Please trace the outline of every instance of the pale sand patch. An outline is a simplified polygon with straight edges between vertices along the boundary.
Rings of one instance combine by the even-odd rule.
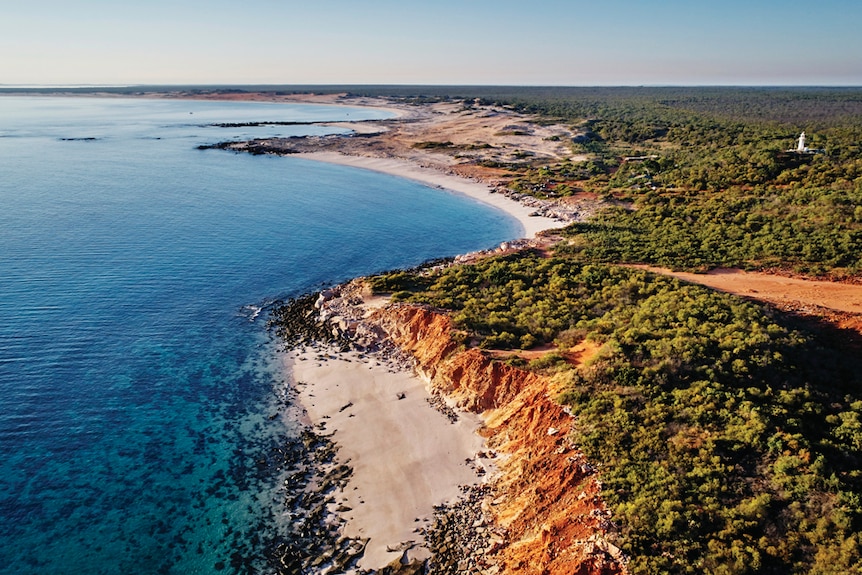
[[[370,539],[359,567],[369,569],[380,568],[401,557],[401,552],[387,552],[387,546],[394,547],[405,541],[422,542],[422,536],[413,530],[428,525],[435,505],[456,499],[460,493],[459,486],[480,483],[479,477],[467,460],[473,459],[482,448],[483,440],[475,433],[480,424],[479,417],[465,414],[454,424],[427,403],[429,394],[423,382],[407,371],[391,372],[387,367],[353,353],[340,354],[320,361],[317,352],[301,352],[292,359],[292,371],[299,393],[299,401],[306,410],[312,425],[326,424],[318,432],[329,435],[339,448],[338,459],[352,467],[353,471],[344,493],[336,496],[338,502],[351,509],[341,514],[345,521],[343,536]],[[428,552],[411,552],[411,557],[425,558]]]
[[[313,160],[375,171],[419,182],[429,186],[458,193],[502,211],[519,222],[525,237],[532,238],[540,231],[564,228],[569,223],[542,216],[531,216],[535,208],[524,205],[498,193],[492,193],[487,184],[465,179],[457,175],[444,173],[437,169],[423,167],[407,160],[347,155],[336,152],[309,152],[298,156]]]

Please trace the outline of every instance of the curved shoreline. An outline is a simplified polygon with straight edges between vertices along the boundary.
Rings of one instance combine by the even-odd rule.
[[[405,573],[434,561],[440,548],[434,537],[448,539],[437,523],[438,515],[470,508],[471,525],[481,513],[478,499],[464,496],[489,479],[486,470],[495,468],[485,449],[485,440],[477,431],[484,423],[477,414],[459,413],[440,396],[432,394],[428,382],[405,363],[392,363],[374,353],[359,353],[319,342],[313,345],[288,346],[283,363],[295,403],[309,432],[320,433],[335,447],[332,465],[348,471],[339,485],[321,479],[318,496],[324,501],[321,529],[337,533],[336,547],[307,561],[309,572],[323,572],[348,563],[361,572],[406,568]],[[366,145],[367,140],[395,130],[390,120],[337,123],[352,131],[352,136],[266,139],[212,146],[233,151],[280,155],[372,171],[415,182],[438,191],[459,195],[506,215],[517,225],[508,241],[534,237],[541,231],[563,228],[569,223],[548,213],[543,201],[530,205],[497,190],[500,186],[455,172],[446,158],[426,155],[402,140],[397,152]],[[366,103],[365,107],[396,114],[396,120],[431,117],[408,108],[392,109]],[[336,560],[344,541],[362,542],[362,550],[345,561]],[[356,308],[356,293],[344,298],[347,307]],[[355,102],[329,102],[328,105],[355,106]],[[336,326],[345,320],[337,316],[329,318]],[[447,520],[446,530],[457,526]],[[436,115],[429,126],[436,127]]]
[[[498,108],[462,108],[452,102],[417,106],[372,98],[353,97],[342,94],[322,96],[298,95],[271,98],[247,94],[235,99],[369,109],[393,116],[375,120],[344,120],[320,124],[350,130],[348,135],[293,138],[289,137],[252,139],[244,142],[222,142],[208,147],[258,154],[287,155],[383,173],[466,197],[502,212],[517,222],[521,229],[520,235],[509,239],[533,239],[540,232],[562,228],[589,215],[595,208],[595,201],[587,198],[571,202],[541,199],[506,189],[506,184],[514,175],[506,170],[484,167],[485,163],[516,162],[524,155],[546,161],[577,159],[566,146],[560,144],[559,126],[551,128],[534,125],[531,117]],[[507,130],[513,122],[522,125],[529,136],[513,135]],[[449,147],[426,146],[444,139]]]
[[[299,153],[296,157],[327,163],[374,171],[418,182],[431,187],[465,196],[503,212],[518,222],[525,237],[532,238],[541,231],[563,228],[571,222],[560,221],[543,215],[534,215],[535,209],[493,191],[487,184],[472,180],[453,174],[448,174],[436,169],[423,166],[411,161],[394,158],[383,158],[368,156],[347,155],[339,152],[321,151]]]

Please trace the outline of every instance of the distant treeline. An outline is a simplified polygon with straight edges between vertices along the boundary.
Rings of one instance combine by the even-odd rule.
[[[0,86],[0,93],[64,93],[79,94],[102,93],[136,95],[147,93],[240,93],[270,92],[278,94],[314,93],[319,94],[346,94],[371,97],[394,97],[417,101],[435,101],[455,99],[479,99],[486,103],[512,106],[523,111],[561,118],[569,121],[596,118],[607,120],[608,111],[616,110],[627,113],[637,107],[667,121],[672,118],[672,110],[712,114],[719,117],[750,121],[771,121],[794,124],[830,125],[851,117],[862,118],[862,87],[551,87],[529,86],[347,85],[147,85],[88,87],[34,87]]]

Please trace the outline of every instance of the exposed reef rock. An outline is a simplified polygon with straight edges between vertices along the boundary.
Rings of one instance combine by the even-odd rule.
[[[357,561],[363,554],[368,540],[345,538],[340,535],[340,521],[329,511],[335,503],[333,494],[344,486],[352,472],[348,466],[338,463],[335,458],[337,447],[329,439],[310,430],[306,430],[300,436],[277,449],[274,459],[284,473],[284,504],[291,521],[292,530],[289,538],[277,538],[268,541],[267,567],[277,573],[299,575],[324,567],[331,573],[342,573],[354,568]]]

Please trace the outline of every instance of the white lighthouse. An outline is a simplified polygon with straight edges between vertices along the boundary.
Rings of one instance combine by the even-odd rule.
[[[800,153],[804,153],[808,151],[808,149],[805,145],[806,136],[804,130],[800,135],[797,142],[796,152]]]

